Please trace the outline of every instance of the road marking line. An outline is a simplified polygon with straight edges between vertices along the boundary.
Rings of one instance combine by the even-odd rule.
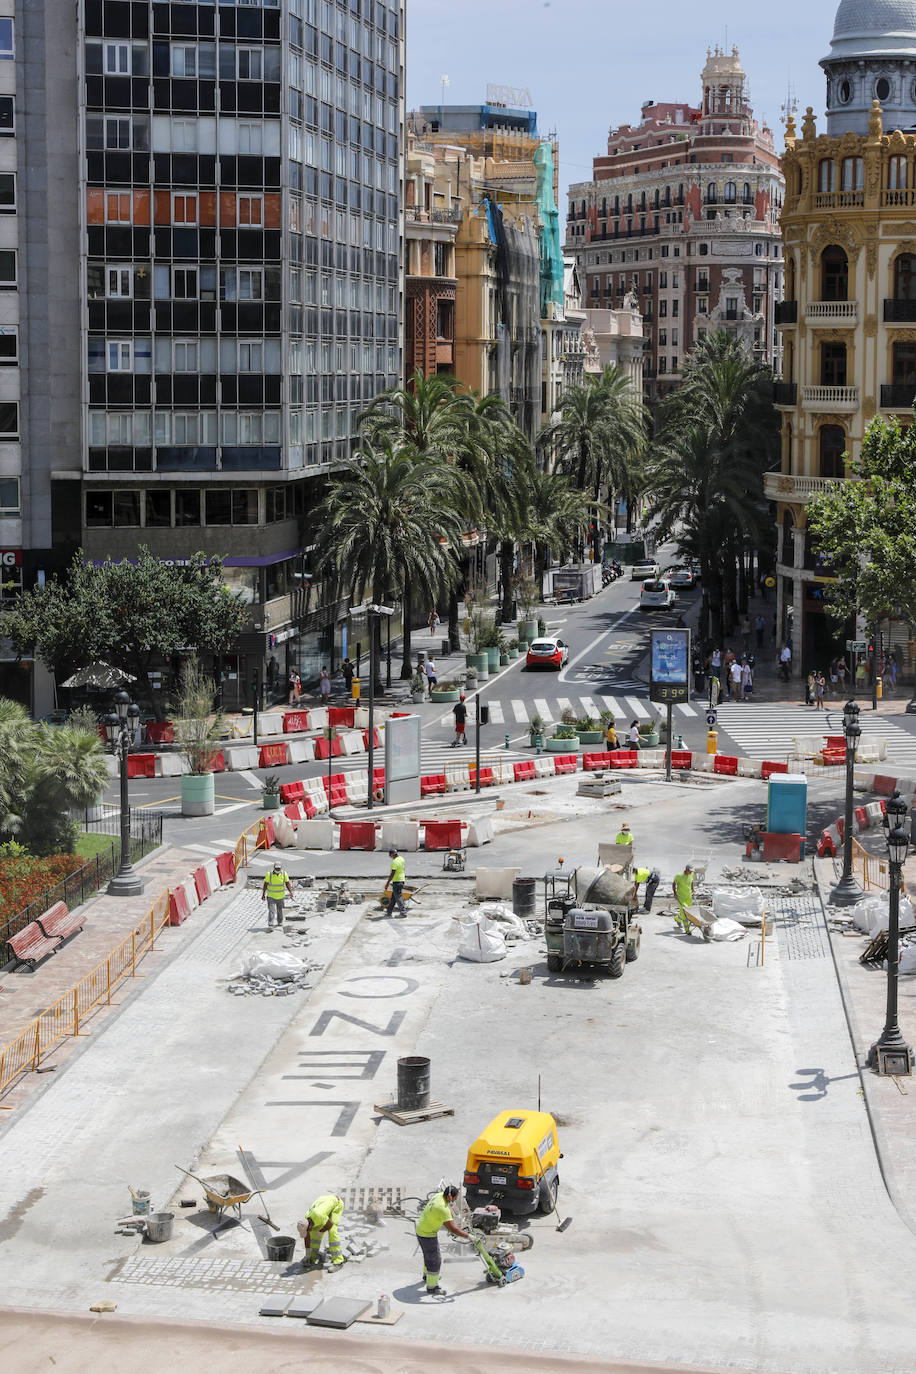
[[[630,696],[623,698],[628,706],[632,709],[633,713],[636,718],[648,718],[650,714],[648,710],[647,711],[640,700]]]
[[[566,711],[573,711],[572,703],[570,699],[561,697],[557,697],[557,704],[560,710],[562,719],[562,713]]]
[[[620,717],[624,714],[615,698],[606,695],[599,698],[604,702],[606,707],[616,719]]]
[[[495,724],[505,724],[505,719],[502,706],[499,702],[494,702],[490,704],[490,714],[491,722]]]
[[[582,697],[580,699],[583,709],[584,714],[594,719],[598,719],[600,715],[600,709],[594,700],[590,697]]]
[[[518,698],[511,701],[511,706],[515,719],[519,723],[527,723],[529,716],[528,710],[524,702]]]
[[[554,719],[546,701],[542,699],[534,699],[534,706],[536,711],[545,723],[551,723]]]
[[[591,653],[593,649],[611,634],[615,633],[619,626],[633,614],[636,608],[632,607],[617,618],[613,623],[597,636],[574,658],[568,661],[567,665],[558,673],[558,681],[564,683],[569,682],[568,673]]]
[[[247,808],[254,804],[253,800],[247,803],[242,801],[223,807],[216,809],[213,814],[218,815],[224,815],[238,810]]]
[[[681,703],[676,706],[676,710],[686,716],[693,717],[700,713],[695,708],[687,704]]]
[[[236,776],[240,777],[253,788],[260,790],[263,785],[261,780],[253,775],[249,770],[241,770]]]

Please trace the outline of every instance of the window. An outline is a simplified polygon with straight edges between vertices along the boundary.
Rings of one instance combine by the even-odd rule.
[[[201,525],[201,490],[194,489],[190,490],[176,489],[175,494],[175,524],[178,527],[197,526]]]
[[[916,343],[895,343],[893,347],[892,362],[892,380],[895,385],[903,385],[916,387]]]
[[[131,70],[131,55],[130,44],[125,42],[108,42],[103,45],[103,70],[106,75],[129,75]]]
[[[133,368],[133,341],[109,341],[106,348],[106,371],[111,372],[131,372]]]
[[[263,371],[263,344],[259,342],[248,342],[240,341],[238,345],[238,369],[240,373],[244,372],[259,373]]]
[[[200,357],[200,344],[196,341],[175,341],[173,345],[173,368],[175,372],[195,373],[199,371]]]
[[[85,520],[88,528],[110,528],[112,524],[112,501],[113,493],[87,491],[85,501]]]
[[[131,266],[110,266],[105,269],[105,293],[107,297],[112,299],[125,298],[131,298],[133,294],[133,274]]]
[[[736,183],[732,181],[726,181],[724,188],[724,201],[730,204],[734,204],[737,199],[737,190]]]
[[[0,402],[0,440],[9,440],[19,437],[19,408],[18,403],[10,402]]]
[[[836,302],[848,300],[848,260],[845,251],[837,245],[831,245],[824,250],[821,260],[821,278],[822,300]]]
[[[223,411],[220,416],[221,428],[221,444],[228,446],[248,446],[275,445],[280,443],[280,412],[241,412]]]
[[[238,269],[221,269],[221,299],[225,301],[258,301],[263,299],[263,269],[256,269],[242,268]]]
[[[846,358],[847,352],[845,344],[826,343],[821,346],[821,385],[825,387],[846,387]]]
[[[891,91],[891,85],[889,80],[885,77],[880,77],[875,84],[875,96],[880,101],[885,101],[890,97]]]
[[[195,78],[214,78],[216,74],[215,44],[209,43],[197,45],[185,43],[173,43],[171,51],[171,74],[175,77]]]
[[[838,426],[825,426],[820,429],[819,440],[820,476],[826,478],[842,478],[845,474],[845,467],[843,456],[846,450],[846,436],[844,430]]]
[[[14,173],[2,172],[0,176],[0,213],[8,213],[15,212],[16,206],[16,178]]]
[[[0,136],[10,136],[15,134],[15,102],[13,96],[0,96]]]
[[[842,160],[841,167],[841,190],[846,191],[861,191],[864,186],[864,159],[860,157],[847,157]]]
[[[263,137],[262,126],[257,123],[239,123],[238,128],[238,151],[240,155],[261,155],[263,150]]]
[[[196,299],[198,294],[198,273],[196,268],[173,268],[173,299]]]
[[[717,186],[713,183],[707,184],[706,193],[706,204],[715,204],[718,199],[718,191]]]
[[[147,527],[169,527],[171,523],[171,491],[159,489],[147,491],[145,495],[145,523]]]
[[[13,60],[15,55],[14,50],[14,25],[12,19],[2,18],[0,22],[0,60]]]
[[[19,516],[21,511],[20,481],[19,477],[0,477],[0,516]]]
[[[130,192],[120,193],[108,192],[106,196],[106,222],[112,224],[132,224],[132,196]]]
[[[263,223],[263,195],[240,195],[238,199],[238,226],[246,226],[261,227]]]
[[[18,366],[18,326],[0,326],[0,366]]]
[[[818,165],[818,192],[823,193],[832,193],[835,189],[835,165],[831,159],[822,159]]]
[[[173,193],[172,218],[173,224],[180,225],[196,226],[198,222],[198,199],[197,194]]]
[[[17,259],[15,250],[0,250],[0,288],[6,288],[15,287],[17,283]]]
[[[263,80],[263,51],[258,48],[240,48],[236,49],[237,61],[237,76],[239,80]]]
[[[916,300],[916,256],[909,254],[901,254],[894,261],[894,300]]]
[[[888,162],[888,172],[887,189],[892,190],[905,190],[908,184],[907,167],[907,158],[903,156],[892,156]]]

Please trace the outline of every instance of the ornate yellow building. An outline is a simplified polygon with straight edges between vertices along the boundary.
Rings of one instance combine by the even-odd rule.
[[[783,379],[776,387],[776,401],[782,412],[782,470],[767,477],[767,493],[779,510],[777,630],[792,640],[794,670],[825,667],[846,638],[824,614],[823,593],[826,575],[808,541],[806,508],[812,497],[848,475],[846,458],[857,455],[868,423],[878,414],[912,418],[916,376],[916,5],[905,0],[843,0],[838,11],[830,55],[821,62],[827,76],[827,130],[819,135],[811,106],[802,120],[800,136],[792,118],[787,125],[784,167],[786,186],[782,225],[785,247],[785,301],[777,307],[777,325],[784,331]],[[902,629],[895,650],[899,663],[906,663],[908,637]]]

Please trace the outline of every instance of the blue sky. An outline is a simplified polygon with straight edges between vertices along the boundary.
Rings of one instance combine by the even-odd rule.
[[[706,0],[700,7],[680,0],[648,0],[642,4],[602,0],[408,0],[408,102],[411,107],[440,101],[440,76],[451,78],[445,99],[452,103],[483,103],[488,83],[529,88],[542,132],[556,130],[560,140],[560,186],[590,178],[592,156],[605,151],[608,127],[638,122],[641,104],[646,100],[699,102],[700,75],[709,45],[737,44],[748,75],[752,102],[758,118],[766,116],[781,149],[781,109],[791,84],[802,112],[809,103],[822,121],[826,86],[817,61],[828,52],[838,0],[769,0],[753,5],[726,0]]]

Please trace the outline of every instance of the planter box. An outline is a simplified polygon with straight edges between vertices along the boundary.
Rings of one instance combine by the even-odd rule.
[[[523,640],[529,643],[539,637],[539,624],[537,620],[532,621],[518,621],[518,636],[520,644]]]
[[[271,811],[278,810],[280,806],[280,798],[278,793],[273,793],[269,794],[265,793],[262,796],[262,809],[266,811]]]
[[[640,734],[640,747],[653,748],[657,747],[659,743],[659,737],[656,732],[651,734]]]
[[[510,655],[507,653],[500,655],[499,660],[499,666],[502,667],[508,666],[510,662]]]
[[[431,696],[432,703],[446,703],[459,701],[460,693],[458,689],[451,690],[445,689],[441,690],[433,689]]]
[[[471,661],[466,666],[476,668],[478,672],[478,678],[482,679],[489,676],[489,657],[486,651],[468,656]]]
[[[210,772],[205,774],[184,774],[181,778],[181,814],[185,816],[201,816],[214,814],[215,806],[215,797],[214,774]]]
[[[554,738],[545,739],[545,748],[548,753],[572,753],[578,751],[580,741],[578,735],[571,738],[566,738],[562,739]]]
[[[516,647],[515,649],[508,649],[508,659],[511,661],[515,660],[519,655],[519,651]]]
[[[579,731],[579,737],[580,743],[584,745],[589,744],[602,744],[605,740],[605,733],[599,729],[592,731]]]
[[[488,662],[488,670],[492,673],[497,671],[500,665],[500,656],[498,647],[488,647],[485,651]]]

